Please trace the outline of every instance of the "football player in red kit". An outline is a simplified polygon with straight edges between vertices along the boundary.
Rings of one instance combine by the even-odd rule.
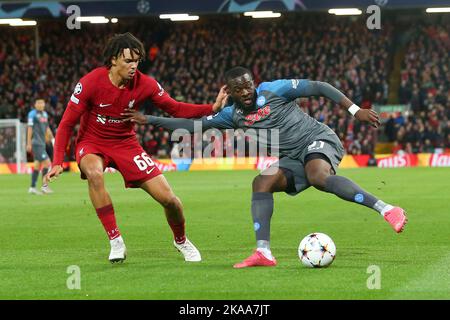
[[[130,33],[113,35],[108,41],[104,50],[104,66],[95,69],[80,79],[74,90],[57,130],[52,168],[45,178],[46,183],[59,176],[63,171],[62,165],[66,147],[75,125],[80,121],[80,125],[76,142],[76,159],[81,172],[81,179],[87,179],[90,199],[109,238],[111,246],[109,258],[110,262],[120,262],[126,259],[126,247],[116,222],[113,205],[109,194],[105,188],[103,173],[106,167],[114,167],[122,174],[126,187],[140,187],[163,206],[168,223],[174,233],[174,245],[184,256],[185,261],[201,261],[200,251],[185,237],[185,221],[181,202],[175,195],[167,181],[138,142],[132,123],[123,121],[121,113],[128,109],[137,109],[145,100],[150,100],[152,104],[175,117],[198,118],[219,111],[227,98],[224,88],[221,89],[214,104],[199,105],[177,102],[170,97],[156,80],[138,71],[138,65],[145,55],[143,44]]]

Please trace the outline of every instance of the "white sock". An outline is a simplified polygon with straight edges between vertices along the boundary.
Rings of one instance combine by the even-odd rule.
[[[272,261],[274,260],[273,256],[272,255],[271,250],[267,248],[257,248],[257,251],[262,253],[266,258]]]
[[[380,213],[384,218],[385,213],[390,210],[394,208],[392,205],[387,204],[382,210]]]
[[[111,240],[110,239],[110,244],[112,245],[117,242],[125,243],[124,242],[122,236],[118,236],[118,237]]]

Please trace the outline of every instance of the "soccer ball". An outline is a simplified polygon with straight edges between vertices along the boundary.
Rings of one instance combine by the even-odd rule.
[[[326,267],[330,265],[333,261],[335,257],[336,253],[336,247],[333,241],[330,237],[325,234],[321,233],[312,233],[304,237],[301,242],[298,249],[298,253],[300,260],[305,267],[315,268]]]

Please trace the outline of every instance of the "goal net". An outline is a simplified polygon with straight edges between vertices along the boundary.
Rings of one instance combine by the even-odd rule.
[[[0,119],[0,173],[26,173],[26,124],[21,123],[19,119]]]

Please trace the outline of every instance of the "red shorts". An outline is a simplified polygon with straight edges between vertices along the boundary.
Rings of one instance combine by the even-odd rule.
[[[81,141],[77,144],[76,151],[76,160],[79,167],[81,159],[88,154],[95,154],[103,157],[103,169],[110,167],[117,169],[122,175],[127,188],[134,188],[139,187],[142,183],[155,177],[161,174],[161,172],[141,146],[135,137],[118,142],[104,144],[101,142],[87,141]],[[80,169],[82,179],[86,179],[86,175]]]

